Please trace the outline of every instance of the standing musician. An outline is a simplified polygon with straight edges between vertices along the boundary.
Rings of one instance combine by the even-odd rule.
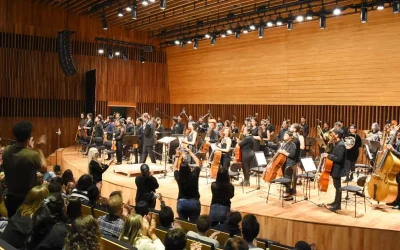
[[[322,128],[322,132],[325,133],[329,131],[330,130],[330,126],[329,122],[327,122],[325,121]]]
[[[257,143],[256,141],[251,133],[252,129],[250,126],[244,128],[244,132],[245,136],[244,140],[239,142],[239,144],[242,156],[242,164],[244,179],[243,185],[246,186],[250,186],[250,169],[252,166],[254,159],[255,156],[254,151],[254,146],[255,148]]]
[[[119,165],[122,164],[122,160],[123,148],[122,142],[125,135],[125,128],[123,127],[120,119],[119,119],[115,121],[115,125],[113,133],[113,136],[115,136],[116,144],[116,151],[117,163],[115,164]]]
[[[163,149],[163,145],[162,143],[158,143],[158,140],[164,137],[164,128],[162,124],[162,121],[160,117],[157,117],[156,120],[156,126],[155,133],[156,139],[155,150],[157,153],[155,156],[156,160],[160,160],[161,162],[162,158]]]
[[[275,128],[273,124],[272,125],[269,118],[267,118],[266,120],[265,118],[265,123],[267,127],[267,128],[269,131],[271,135],[273,135],[275,131]]]
[[[120,120],[122,118],[119,112],[115,112],[114,115],[114,121]]]
[[[371,131],[368,132],[366,136],[366,139],[372,141],[381,141],[382,137],[382,132],[380,132],[380,128],[378,123],[373,123],[371,126]]]
[[[282,169],[283,174],[285,178],[290,179],[291,179],[293,184],[295,184],[295,180],[293,180],[295,175],[295,171],[297,163],[296,155],[297,151],[296,144],[293,142],[294,138],[292,131],[286,130],[283,136],[283,142],[278,150],[278,152],[283,154],[287,157]],[[286,200],[293,200],[293,196],[292,196],[295,192],[296,191],[292,189],[289,184],[286,184],[286,192],[283,197]]]
[[[181,122],[182,118],[179,116],[177,117],[173,117],[173,120],[174,124],[171,128],[171,135],[179,134],[179,135],[183,134],[185,125]],[[176,140],[175,140],[170,143],[169,154],[169,160],[168,162],[172,164],[173,163],[172,159],[176,152],[176,150],[179,146],[179,142]]]
[[[95,119],[94,132],[95,130],[94,135],[93,142],[97,145],[101,145],[103,142],[103,126],[99,117],[97,116]]]
[[[204,133],[207,132],[208,128],[208,124],[204,122],[204,121],[203,117],[200,117],[197,123],[198,125],[198,132]]]
[[[209,141],[211,143],[217,143],[219,139],[219,132],[216,127],[216,120],[214,119],[209,119],[208,122],[208,128],[209,126],[208,132],[209,136],[207,137],[205,137],[205,141]],[[211,146],[210,149],[211,151]]]
[[[344,124],[343,120],[338,120],[339,123],[341,123],[341,128],[343,132],[343,138],[347,137],[349,134],[349,132],[348,128],[344,126]]]
[[[301,116],[301,120],[300,124],[303,128],[303,135],[304,137],[308,137],[309,131],[309,126],[306,122],[306,120],[304,116]]]
[[[334,202],[328,204],[330,210],[334,212],[341,209],[342,192],[341,189],[341,177],[345,176],[345,164],[347,157],[347,151],[344,142],[342,141],[343,135],[342,129],[341,131],[336,129],[332,132],[334,133],[333,138],[337,143],[334,149],[332,154],[324,153],[320,156],[327,158],[333,162],[333,166],[330,174],[333,179],[333,183],[336,190]]]
[[[262,120],[261,125],[262,134],[262,138],[265,142],[265,144],[260,146],[260,148],[264,153],[264,155],[267,159],[269,156],[269,146],[268,144],[271,138],[270,139],[270,134],[269,130],[268,130],[266,125],[265,120]]]
[[[230,129],[231,127],[231,132],[234,133],[239,133],[239,130],[237,126],[236,125],[235,121],[232,121],[231,124]]]
[[[105,134],[106,132],[107,136],[107,140],[112,140],[112,136],[114,127],[113,116],[109,115],[111,116],[108,116],[103,124],[103,130]]]
[[[260,141],[262,138],[262,128],[258,126],[258,122],[257,118],[253,117],[251,119],[251,133],[254,137],[256,140],[256,142],[254,150],[256,151],[260,150]]]
[[[133,121],[131,117],[127,117],[126,123],[127,121],[127,123],[125,127],[125,135],[127,135],[131,136],[135,134],[135,125],[134,127]],[[124,150],[124,157],[125,155],[126,159],[129,159],[130,155],[130,153],[129,151],[132,146],[133,145],[125,145]]]
[[[302,129],[301,125],[297,123],[294,123],[290,126],[289,131],[291,131],[293,135],[293,139],[291,141],[295,144],[296,148],[295,154],[293,158],[297,165],[293,167],[294,172],[293,172],[292,176],[293,184],[292,194],[295,195],[296,193],[296,189],[297,179],[298,169],[300,165],[300,161],[301,149],[305,149],[304,137],[300,135],[300,130]]]
[[[192,115],[189,115],[188,118],[188,123],[193,122],[194,122],[194,120]]]
[[[84,131],[83,127],[85,127],[87,120],[85,117],[85,114],[83,113],[80,114],[81,119],[79,124],[78,126],[78,130],[80,130],[80,138],[78,139],[83,140]]]
[[[216,148],[216,150],[218,150],[222,152],[221,160],[220,163],[223,168],[224,168],[227,172],[230,165],[231,159],[230,149],[231,150],[232,141],[230,137],[231,135],[230,128],[228,127],[226,127],[222,130],[223,134],[223,139],[222,137],[221,142]]]
[[[104,120],[102,115],[100,114],[97,115],[97,116],[99,119],[100,124],[103,125]]]
[[[93,118],[93,117],[92,113],[88,113],[87,116],[86,124],[85,124],[83,128],[88,131],[87,132],[88,137],[86,137],[86,141],[88,142],[90,141],[90,137],[92,133],[92,129],[94,125]]]
[[[179,116],[177,116],[177,124],[179,128],[174,130],[176,131],[174,132],[178,132],[175,134],[184,134],[185,125],[182,120],[182,118],[179,114]]]
[[[287,120],[284,120],[282,123],[281,129],[280,129],[278,137],[279,141],[283,141],[284,139],[284,135],[286,131],[288,131],[289,124]]]
[[[149,155],[152,163],[156,163],[155,158],[154,151],[153,153],[153,148],[155,144],[155,132],[153,123],[150,121],[150,117],[148,113],[145,113],[141,116],[143,116],[143,146],[142,153],[140,159],[140,163],[145,163],[147,158],[147,155]]]
[[[387,149],[391,151],[396,157],[400,159],[400,131],[398,131],[396,137],[396,141],[395,145],[387,145]],[[400,171],[396,176],[396,180],[398,184],[398,192],[396,200],[392,203],[387,203],[387,205],[392,206],[393,206],[392,209],[400,209]]]
[[[191,151],[195,153],[196,151],[195,142],[196,144],[197,135],[197,131],[196,133],[197,127],[197,125],[193,122],[189,122],[188,125],[188,129],[187,134],[182,141],[182,144],[185,144]]]
[[[354,144],[351,148],[347,148],[347,159],[350,163],[350,171],[351,173],[346,174],[346,178],[343,182],[343,183],[347,183],[353,179],[353,174],[355,170],[355,165],[359,155],[359,149],[362,147],[362,143],[361,138],[357,133],[357,128],[355,124],[351,124],[349,128],[349,132],[350,132],[348,137],[353,137],[354,139]]]
[[[135,163],[136,165],[139,161],[139,154],[141,154],[143,145],[143,129],[142,122],[143,124],[143,119],[139,117],[139,118],[136,119],[136,125],[134,131],[134,135],[137,135],[138,137],[138,143],[137,147],[134,147],[134,151],[133,153],[135,157]]]

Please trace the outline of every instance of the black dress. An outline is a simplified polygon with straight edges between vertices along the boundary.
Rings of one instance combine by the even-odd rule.
[[[254,149],[256,146],[256,141],[251,134],[249,134],[245,136],[244,140],[239,143],[240,149],[241,149],[242,159],[242,165],[244,177],[245,182],[249,182],[250,176],[250,169],[252,166],[255,157],[254,156]]]
[[[231,156],[230,151],[228,152],[222,152],[220,163],[221,164],[223,168],[228,169],[231,161]],[[221,143],[221,149],[225,149],[227,148],[227,144],[224,142],[225,143]]]
[[[163,143],[156,143],[155,146],[155,151],[158,153],[155,156],[156,160],[162,160],[163,148]],[[156,136],[157,136],[157,140],[163,138],[164,127],[161,124],[157,129],[156,127],[156,131],[159,132]]]

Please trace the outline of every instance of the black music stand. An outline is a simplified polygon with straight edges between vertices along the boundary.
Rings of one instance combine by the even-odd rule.
[[[362,139],[362,144],[365,149],[365,153],[368,160],[370,161],[370,166],[373,168],[375,168],[376,160],[378,153],[379,150],[381,146],[380,142],[376,141],[371,141],[366,139]],[[371,164],[372,161],[373,164]]]
[[[158,143],[163,143],[164,145],[164,174],[158,178],[166,178],[167,176],[167,162],[169,158],[169,151],[170,143],[175,140],[176,140],[176,137],[164,137],[159,140],[158,139]]]
[[[305,188],[306,192],[304,198],[301,200],[295,200],[293,203],[293,204],[298,203],[303,201],[307,201],[313,203],[313,204],[318,206],[319,205],[310,200],[311,186],[311,179],[315,178],[316,177],[314,173],[316,172],[316,167],[314,161],[312,157],[306,157],[300,159],[303,166],[305,170],[306,174],[302,174],[298,176],[303,177],[304,177],[306,186]]]
[[[255,157],[257,162],[257,164],[259,166],[249,169],[257,173],[257,179],[256,177],[257,186],[256,188],[247,192],[246,193],[246,194],[249,193],[256,191],[261,191],[265,193],[267,193],[266,191],[262,190],[261,189],[260,180],[261,182],[260,173],[261,175],[264,171],[267,165],[267,162],[263,151],[257,151],[253,153],[255,153]]]
[[[138,136],[134,135],[129,135],[125,136],[123,140],[123,145],[124,143],[125,147],[131,147],[136,144],[138,144],[139,138]],[[131,158],[132,156],[132,154],[130,154],[130,158],[128,164],[132,164]]]

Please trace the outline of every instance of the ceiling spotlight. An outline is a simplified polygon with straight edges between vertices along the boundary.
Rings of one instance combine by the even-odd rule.
[[[269,19],[271,20],[267,21],[266,25],[268,26],[266,27],[273,27],[273,20]]]
[[[377,0],[377,10],[383,10],[384,8],[385,1],[383,0]]]
[[[291,13],[290,13],[288,17],[287,24],[287,28],[288,30],[292,30],[293,28],[293,17]]]
[[[144,50],[141,50],[140,53],[140,60],[143,65],[145,62]]]
[[[394,0],[392,5],[393,11],[394,14],[398,14],[399,12],[400,7],[399,0]]]
[[[246,34],[249,32],[249,29],[252,29],[247,26],[246,26],[244,27],[243,28],[243,33]],[[251,27],[251,26],[250,25],[250,27]]]
[[[167,9],[166,8],[166,0],[160,0],[160,8],[163,10]]]
[[[118,8],[118,15],[119,17],[123,17],[123,13],[122,8]]]
[[[187,44],[192,44],[192,38],[188,38],[187,40]]]
[[[148,0],[153,3],[156,1],[154,0]]]
[[[193,47],[194,49],[198,49],[199,41],[196,37],[194,40]]]
[[[306,19],[308,20],[312,20],[313,18],[313,13],[311,9],[309,9],[306,14]]]
[[[325,14],[321,14],[319,19],[320,23],[320,29],[325,29],[326,27],[326,16]]]
[[[217,40],[216,35],[213,35],[211,40],[211,44],[213,47],[216,43],[216,38]]]
[[[101,44],[98,50],[99,55],[100,54],[104,54],[103,44],[102,46]]]
[[[107,51],[107,54],[110,60],[111,59],[113,58],[113,54],[112,47],[109,47]]]
[[[297,22],[303,22],[304,20],[304,16],[301,14],[299,14],[296,18]]]
[[[335,7],[334,11],[333,9],[333,14],[336,15],[340,15],[341,13],[341,9],[339,7]]]
[[[361,8],[360,19],[361,23],[367,23],[368,19],[368,13],[367,6],[365,2],[363,2]]]
[[[230,35],[233,33],[232,29],[230,26],[227,31],[227,34]]]
[[[147,6],[149,3],[149,1],[147,0],[142,0],[142,4],[143,6]]]
[[[281,26],[283,23],[283,18],[279,15],[276,20],[276,24],[277,26]]]
[[[116,56],[119,56],[120,55],[120,51],[118,49],[115,53]]]
[[[132,19],[136,20],[137,18],[137,6],[135,3],[132,10]]]
[[[209,39],[211,36],[209,32],[205,34],[205,38]]]
[[[101,18],[101,22],[102,24],[103,30],[107,30],[108,29],[107,20],[105,14],[102,14]]]
[[[131,10],[132,12],[132,7],[130,2],[131,1],[127,0],[127,4],[126,11],[130,12]]]
[[[255,30],[256,28],[255,24],[252,24],[249,26],[250,30]]]
[[[179,45],[180,43],[181,42],[177,39],[174,41],[175,45]]]

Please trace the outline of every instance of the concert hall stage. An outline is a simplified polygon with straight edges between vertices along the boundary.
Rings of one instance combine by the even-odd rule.
[[[261,225],[260,237],[274,240],[286,245],[293,246],[297,240],[304,240],[310,243],[316,243],[318,250],[352,250],[387,249],[398,249],[400,233],[400,211],[384,205],[378,205],[374,200],[372,206],[367,200],[367,212],[365,213],[363,204],[357,204],[357,218],[354,217],[354,201],[350,202],[346,210],[342,203],[342,210],[335,214],[323,207],[318,206],[308,201],[302,201],[295,204],[291,201],[285,201],[283,208],[278,197],[278,185],[272,185],[268,204],[266,204],[266,192],[269,186],[261,181],[261,191],[255,191],[247,194],[245,193],[256,188],[256,178],[251,176],[251,186],[244,188],[244,194],[238,181],[235,182],[235,196],[232,200],[232,210],[240,211],[242,214],[251,213],[256,215]],[[119,190],[123,191],[124,202],[130,200],[131,204],[135,196],[135,188],[134,177],[113,173],[116,165],[112,165],[103,175],[103,181],[102,196],[108,196],[112,191]],[[62,164],[63,170],[71,169],[76,178],[87,172],[88,159],[77,153],[74,146],[64,149],[59,149],[56,153],[57,162]],[[162,194],[167,205],[171,206],[176,213],[176,206],[178,189],[171,171],[169,171],[166,179],[158,179],[161,187],[157,190]],[[206,180],[204,171],[202,171],[199,183],[201,197],[202,213],[208,213],[211,200],[211,193],[210,186]],[[311,201],[317,204],[332,202],[334,195],[334,189],[332,184],[328,187],[328,192],[319,195],[312,183],[311,190]],[[297,187],[297,201],[302,200],[304,195],[302,186]],[[157,179],[162,174],[156,174]],[[361,201],[361,197],[356,200]]]

